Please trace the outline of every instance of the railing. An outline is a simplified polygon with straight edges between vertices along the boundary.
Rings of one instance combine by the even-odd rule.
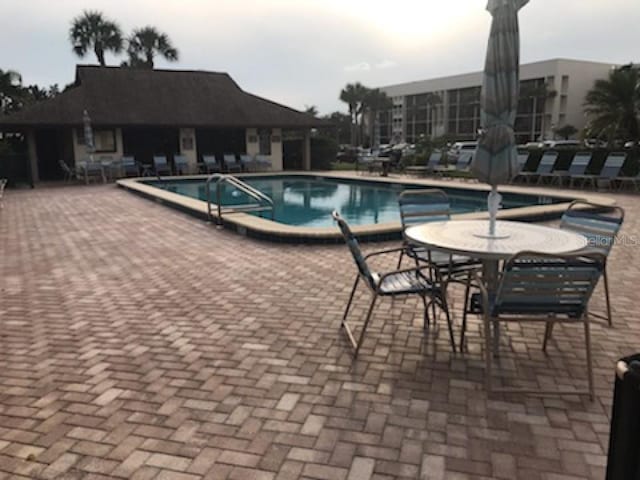
[[[271,211],[271,218],[274,219],[274,205],[273,200],[262,192],[233,176],[225,174],[215,173],[208,177],[205,184],[205,190],[207,202],[207,207],[208,219],[212,222],[211,184],[215,179],[216,195],[217,219],[217,225],[222,225],[222,213],[250,212]],[[250,204],[226,206],[221,205],[222,201],[221,196],[221,184],[228,184],[256,200],[257,204]]]

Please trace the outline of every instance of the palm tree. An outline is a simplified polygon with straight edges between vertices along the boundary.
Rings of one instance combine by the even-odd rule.
[[[178,61],[178,50],[174,48],[167,34],[159,32],[155,27],[148,26],[143,28],[135,30],[128,40],[128,53],[131,60],[131,66],[137,66],[138,61],[142,61],[144,66],[152,69],[154,66],[154,59],[158,54],[169,61]]]
[[[0,69],[0,111],[4,113],[15,110],[17,109],[22,90],[22,80],[21,76],[18,72],[11,70],[4,70]]]
[[[371,145],[373,145],[375,132],[375,126],[379,112],[391,109],[393,105],[391,98],[384,92],[376,88],[374,89],[368,89],[365,95],[363,104],[364,106],[364,111],[368,114],[369,132],[369,141]]]
[[[315,117],[319,116],[318,115],[318,110],[316,106],[314,105],[309,106],[305,105],[305,109],[304,112]]]
[[[340,100],[348,104],[349,112],[351,119],[351,144],[354,145],[357,143],[357,134],[358,118],[362,110],[362,105],[367,89],[361,83],[357,82],[354,84],[347,84],[344,89],[340,93]]]
[[[73,46],[73,51],[80,57],[84,57],[90,49],[93,49],[100,65],[105,67],[105,52],[110,51],[117,54],[122,50],[123,44],[123,39],[121,31],[118,25],[114,22],[105,18],[101,12],[95,11],[84,11],[82,15],[74,18],[70,31],[70,40]]]
[[[640,136],[639,118],[640,114],[640,67],[630,64],[612,70],[607,80],[596,80],[593,88],[587,94],[585,100],[585,111],[590,118],[589,129],[594,135],[607,137],[610,141],[620,137],[631,140],[638,140]]]

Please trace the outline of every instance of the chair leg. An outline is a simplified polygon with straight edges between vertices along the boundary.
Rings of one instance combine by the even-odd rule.
[[[467,324],[467,313],[469,306],[469,297],[471,285],[471,272],[469,271],[467,276],[467,280],[465,288],[464,300],[462,322],[460,340],[460,352],[463,352],[465,347],[465,339]]]
[[[546,354],[548,342],[552,335],[552,331],[554,326],[554,322],[550,321],[546,322],[545,329],[545,331],[542,349]]]
[[[369,324],[372,314],[377,299],[377,295],[374,294],[364,323],[362,329],[359,339],[358,339],[354,354],[354,357],[358,357],[357,356],[364,339],[365,334]]]
[[[605,291],[605,295],[607,314],[607,320],[610,327],[612,326],[612,321],[611,308],[609,288],[607,270],[605,263],[603,274],[604,286]]]
[[[404,250],[401,250],[397,266],[397,268],[395,269],[399,270],[401,266],[402,261],[404,256]]]
[[[491,378],[492,374],[491,367],[493,354],[492,349],[492,340],[490,323],[490,319],[485,315],[483,317],[484,330],[485,344],[485,387],[489,395],[492,391],[491,382]]]
[[[361,276],[357,275],[346,307],[343,317],[343,324],[345,322],[355,294],[360,278],[360,277]]]
[[[428,330],[430,323],[429,313],[428,312],[429,306],[427,302],[426,297],[425,295],[421,295],[421,297],[424,309],[423,318],[423,330]]]
[[[442,304],[442,309],[444,310],[448,327],[450,339],[452,350],[455,354],[456,348],[452,321],[447,302],[446,297],[443,292],[443,296],[441,300]]]
[[[587,366],[588,382],[590,400],[593,401],[594,399],[594,382],[593,378],[592,357],[591,347],[590,328],[589,321],[587,312],[584,316],[584,325],[585,341]]]

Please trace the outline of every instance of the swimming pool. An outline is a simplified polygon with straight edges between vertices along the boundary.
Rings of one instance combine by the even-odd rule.
[[[331,212],[336,209],[351,225],[372,225],[399,221],[398,194],[405,189],[426,188],[420,185],[390,182],[381,182],[368,180],[292,175],[274,175],[258,177],[238,177],[248,184],[269,196],[274,201],[274,221],[284,224],[302,227],[333,227]],[[486,192],[456,188],[444,188],[451,202],[452,214],[487,211]],[[173,180],[148,182],[167,191],[201,200],[206,201],[205,179],[197,180]],[[503,193],[503,208],[508,209],[556,203],[563,200],[554,197],[507,193]],[[253,202],[252,198],[227,184],[222,184],[222,205],[227,206],[247,204]],[[253,215],[271,218],[271,213],[254,211]],[[216,196],[212,186],[211,201],[216,202]]]
[[[347,172],[324,172],[320,174],[305,172],[288,172],[277,174],[248,174],[238,175],[242,180],[272,198],[275,205],[275,217],[272,221],[270,211],[260,214],[243,212],[222,213],[223,226],[244,235],[266,240],[293,243],[314,243],[341,242],[342,238],[338,228],[333,224],[330,214],[335,208],[349,221],[355,234],[363,241],[398,239],[401,235],[397,197],[402,190],[416,188],[440,188],[451,198],[453,217],[459,219],[487,218],[486,205],[488,186],[471,182],[467,183],[437,179],[423,179],[364,177]],[[206,175],[186,177],[138,178],[117,180],[117,186],[202,219],[219,223],[215,204],[209,213],[205,191]],[[564,192],[505,186],[500,189],[504,199],[499,219],[537,221],[560,217],[570,202],[577,197],[606,204],[615,204],[614,200],[583,192]],[[226,185],[221,192],[221,204],[226,206],[247,204],[248,196]],[[211,203],[216,203],[215,187],[211,188]]]

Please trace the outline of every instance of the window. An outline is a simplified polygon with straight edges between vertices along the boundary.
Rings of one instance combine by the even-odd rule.
[[[115,133],[115,129],[96,129],[92,131],[95,151],[99,153],[114,153],[117,149]],[[78,145],[86,145],[84,133],[84,129],[79,127],[76,131],[77,141]]]
[[[258,129],[259,143],[259,153],[263,155],[271,155],[271,129]]]

